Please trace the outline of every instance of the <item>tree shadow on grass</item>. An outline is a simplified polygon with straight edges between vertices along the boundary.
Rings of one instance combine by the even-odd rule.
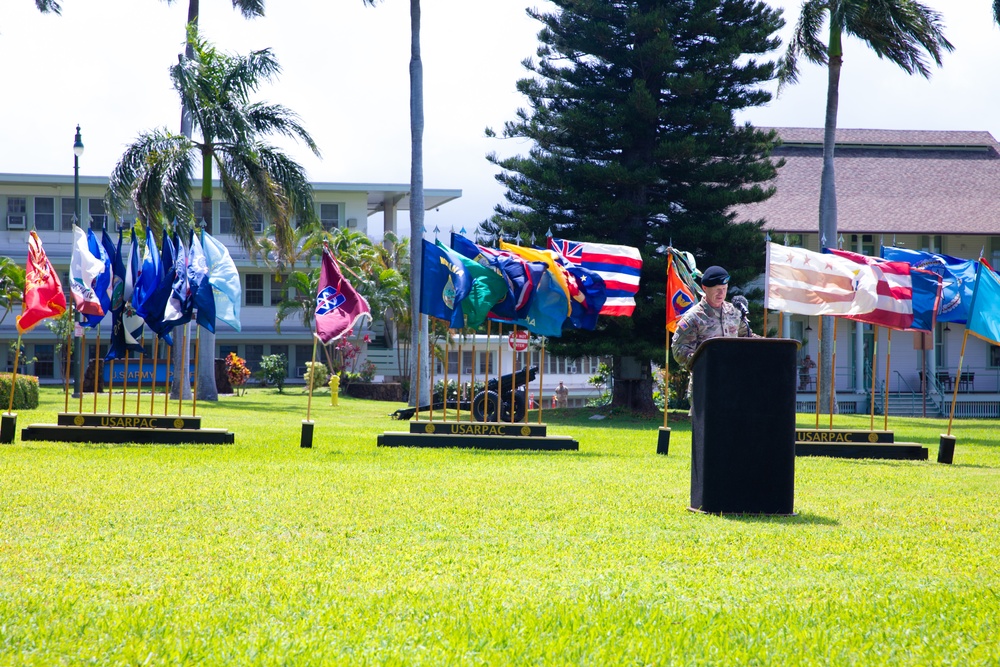
[[[840,525],[838,520],[806,512],[790,515],[743,514],[726,514],[716,515],[723,519],[745,523],[756,523],[781,524],[793,526],[798,525],[828,525],[833,526]]]

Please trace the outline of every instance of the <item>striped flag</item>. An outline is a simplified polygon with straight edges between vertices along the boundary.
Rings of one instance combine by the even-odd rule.
[[[871,312],[878,304],[877,277],[872,267],[856,263],[847,259],[828,254],[819,253],[800,248],[789,247],[769,242],[767,248],[765,283],[765,309],[808,315],[858,315]]]
[[[603,315],[631,316],[635,307],[634,295],[638,292],[642,260],[639,249],[627,246],[585,242],[579,242],[548,237],[548,247],[556,251],[567,261],[595,272],[605,281],[607,299],[599,312]]]
[[[871,266],[878,280],[877,289],[877,305],[871,312],[859,315],[848,315],[849,319],[900,330],[908,330],[913,328],[914,315],[913,310],[913,288],[910,273],[910,266],[908,262],[890,261],[853,252],[833,249],[825,249],[828,253],[847,259],[856,263]]]

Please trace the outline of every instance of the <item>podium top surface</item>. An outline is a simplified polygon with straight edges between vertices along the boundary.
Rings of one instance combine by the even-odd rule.
[[[793,345],[797,348],[802,345],[798,340],[786,338],[742,337],[724,337],[720,336],[705,340],[697,348],[691,358],[691,366],[693,367],[698,358],[703,354],[705,350],[715,348],[722,346],[743,345],[753,345],[757,346],[762,345]]]

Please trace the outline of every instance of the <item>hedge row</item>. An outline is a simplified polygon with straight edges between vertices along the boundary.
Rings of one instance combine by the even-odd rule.
[[[18,374],[14,393],[13,410],[38,408],[39,402],[39,386],[37,377]],[[10,403],[10,391],[12,374],[3,372],[0,376],[0,411],[6,412]]]

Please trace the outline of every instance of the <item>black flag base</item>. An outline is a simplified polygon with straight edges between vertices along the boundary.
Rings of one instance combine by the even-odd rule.
[[[21,430],[21,441],[78,442],[120,444],[128,443],[149,444],[234,444],[235,434],[224,429],[201,428],[201,418],[197,416],[163,415],[96,414],[58,413],[56,424],[31,424]]]
[[[940,436],[939,447],[937,462],[945,464],[952,464],[953,460],[956,441],[956,436],[941,434]]]
[[[305,420],[303,420],[300,441],[300,448],[312,448],[314,428],[314,422]]]
[[[667,427],[660,427],[659,429],[656,453],[660,455],[668,455],[671,429]]]
[[[16,427],[17,413],[4,413],[2,416],[2,425],[0,425],[0,444],[10,444],[14,442],[16,431]]]

